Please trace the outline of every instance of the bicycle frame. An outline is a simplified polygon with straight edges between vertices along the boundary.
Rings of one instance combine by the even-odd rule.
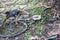
[[[13,22],[16,22],[18,21],[21,22],[22,24],[25,25],[25,29],[22,32],[18,32],[19,33],[13,34],[13,35],[2,35],[0,34],[0,37],[2,37],[2,38],[6,38],[6,37],[16,37],[24,33],[27,31],[28,27],[30,24],[34,23],[36,20],[40,20],[41,19],[41,15],[38,16],[38,15],[36,16],[36,15],[35,16],[33,15],[30,17],[26,19],[21,19],[21,18],[19,18],[19,16],[17,16],[12,19],[10,21],[8,21],[9,24],[13,23]],[[28,15],[29,16],[30,13],[28,13],[27,11],[24,11],[24,10],[19,10],[27,14],[26,15]],[[1,27],[5,24],[7,24],[5,22],[2,23]],[[32,22],[28,23],[26,21],[32,21]],[[34,20],[36,18],[36,20]],[[8,20],[9,18],[7,19]],[[20,16],[21,17],[21,16]],[[36,17],[37,17],[37,18]]]

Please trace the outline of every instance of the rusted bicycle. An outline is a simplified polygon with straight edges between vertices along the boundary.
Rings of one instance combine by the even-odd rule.
[[[9,18],[7,18],[7,20],[6,20],[6,17],[4,13],[2,13],[0,14],[1,17],[0,17],[0,37],[2,37],[2,38],[6,38],[6,37],[9,38],[9,37],[16,37],[22,34],[27,31],[29,25],[35,22],[35,20],[40,20],[41,19],[41,16],[40,15],[35,15],[34,16],[29,14],[27,11],[24,11],[24,10],[19,10],[27,15],[17,16],[17,15],[14,15],[15,17],[9,17]],[[13,12],[13,15],[14,13],[19,13],[13,10],[7,12],[7,13],[10,12],[12,13]],[[6,12],[5,13],[6,13]],[[8,15],[9,15],[9,14]],[[5,20],[5,21],[4,21]]]

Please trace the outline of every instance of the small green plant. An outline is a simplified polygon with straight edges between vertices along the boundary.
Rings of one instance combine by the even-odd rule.
[[[25,40],[29,40],[30,35],[31,37],[31,32],[27,31],[25,34]]]

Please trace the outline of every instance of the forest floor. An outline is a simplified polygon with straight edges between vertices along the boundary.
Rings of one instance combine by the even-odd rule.
[[[40,25],[40,24],[44,23],[43,19],[42,21],[37,21],[35,24],[32,24],[32,25],[31,24],[29,30],[28,31],[20,36],[19,36],[15,39],[15,38],[9,38],[9,40],[32,40],[32,39],[37,39],[37,40],[46,40],[44,39],[47,35],[50,35],[51,36],[51,35],[59,34],[60,33],[60,20],[58,20],[53,23],[49,24]],[[33,5],[34,3],[31,3],[31,4],[24,4],[24,5],[21,5],[17,3],[17,1],[16,0],[11,0],[11,1],[10,0],[0,0],[0,2],[1,4],[0,4],[0,12],[4,12],[10,10],[22,8],[21,9],[25,7],[25,10],[27,8],[27,9],[29,13],[33,13],[34,14],[35,11],[36,13],[41,13],[41,11],[43,11],[45,9],[45,7],[47,8],[47,6],[44,7],[41,7],[41,3],[39,3],[36,6],[39,6],[35,8],[35,7],[33,7],[34,5]],[[6,38],[0,38],[0,40],[8,40]],[[32,6],[30,6],[32,4]],[[47,30],[45,30],[46,28]],[[14,8],[12,9],[12,8]],[[46,33],[46,32],[48,32]],[[19,2],[19,1],[18,1]],[[17,3],[17,4],[16,4]],[[35,3],[36,4],[36,3]],[[18,5],[17,4],[18,4]],[[43,5],[42,5],[43,6]],[[49,6],[50,7],[50,6]],[[33,8],[33,9],[32,9]],[[39,9],[40,8],[40,9]],[[29,10],[28,9],[29,9]],[[40,15],[40,14],[39,14]]]

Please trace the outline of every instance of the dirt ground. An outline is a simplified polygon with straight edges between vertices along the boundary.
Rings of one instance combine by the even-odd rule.
[[[45,27],[47,28],[44,35],[44,36],[49,35],[49,36],[53,35],[58,34],[60,33],[60,20],[55,21],[53,24],[48,24],[43,27],[47,26]],[[17,0],[0,0],[0,13],[2,11],[6,11],[12,9],[12,8],[15,9],[19,9],[17,8],[21,6],[17,5],[11,5],[15,3],[14,2]],[[22,35],[15,38],[8,38],[10,39],[6,38],[0,38],[0,40],[26,40],[24,38],[24,34],[22,34]],[[32,34],[36,33],[33,31],[36,31],[31,29]],[[47,31],[47,35],[46,33]],[[40,37],[39,36],[39,38],[40,38]]]

